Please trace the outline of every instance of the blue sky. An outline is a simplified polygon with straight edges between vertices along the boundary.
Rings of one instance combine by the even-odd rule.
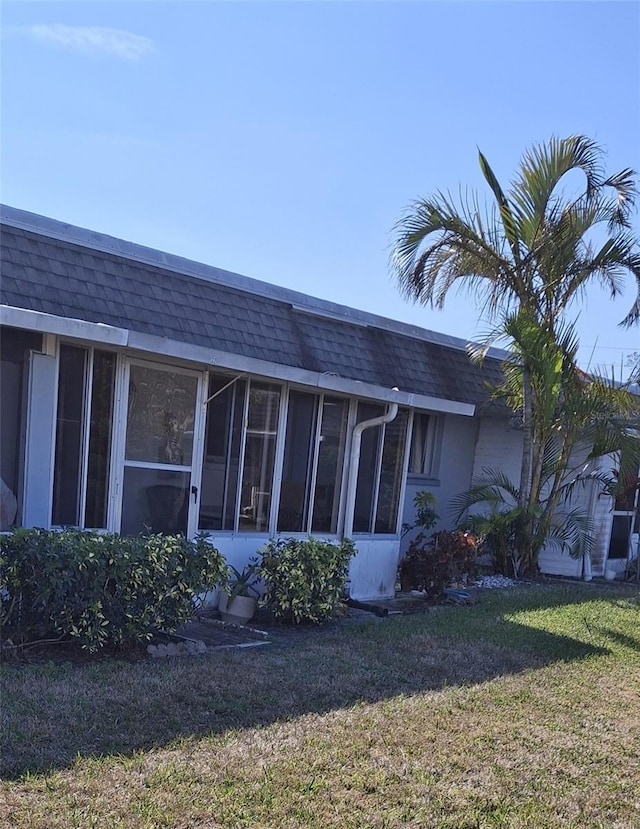
[[[476,161],[479,146],[506,185],[524,149],[553,135],[584,133],[606,146],[609,172],[629,166],[640,170],[640,4],[636,2],[203,2],[4,2],[2,14],[2,202],[430,329],[471,339],[487,329],[468,295],[452,295],[442,313],[407,303],[398,292],[387,266],[392,226],[412,199],[465,186],[487,192]],[[632,300],[631,283],[624,297],[613,303],[597,289],[588,294],[578,319],[582,364],[620,366],[627,354],[640,348],[640,329],[617,328]]]

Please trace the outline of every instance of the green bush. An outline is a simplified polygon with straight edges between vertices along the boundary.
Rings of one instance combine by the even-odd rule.
[[[349,562],[355,551],[353,541],[345,540],[338,544],[312,538],[304,539],[289,538],[285,540],[271,540],[258,554],[260,558],[259,573],[265,584],[265,591],[260,604],[267,608],[275,618],[295,624],[306,623],[322,623],[333,616],[345,589]]]
[[[157,535],[129,537],[72,530],[57,532],[38,530],[17,530],[0,538],[0,576],[3,637],[17,644],[46,639],[76,640],[86,650],[95,651],[106,646],[126,648],[141,640],[148,640],[155,630],[171,631],[192,617],[194,610],[194,596],[203,589],[225,581],[226,565],[220,553],[202,538],[192,542],[180,536]]]

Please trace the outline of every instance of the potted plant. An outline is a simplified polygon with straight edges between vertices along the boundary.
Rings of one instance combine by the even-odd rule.
[[[259,593],[253,585],[256,579],[257,563],[252,561],[240,571],[229,564],[229,581],[227,586],[220,591],[218,610],[223,621],[241,625],[245,624],[255,615]]]

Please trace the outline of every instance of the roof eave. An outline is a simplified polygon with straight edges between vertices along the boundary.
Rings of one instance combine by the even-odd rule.
[[[414,408],[472,417],[476,411],[473,404],[394,389],[339,376],[329,372],[318,372],[222,351],[145,333],[88,321],[68,318],[2,304],[0,308],[0,321],[3,325],[71,338],[80,341],[127,348],[137,352],[166,357],[239,373],[244,373],[378,401],[393,402]]]

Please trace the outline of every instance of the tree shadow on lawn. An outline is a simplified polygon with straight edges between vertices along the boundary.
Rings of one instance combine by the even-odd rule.
[[[293,647],[280,647],[277,643],[240,651],[219,651],[203,656],[136,662],[112,660],[80,665],[52,664],[6,669],[3,697],[4,743],[1,754],[4,777],[68,767],[78,756],[129,755],[139,750],[166,746],[181,738],[210,737],[234,729],[259,727],[311,713],[320,714],[362,702],[373,703],[400,695],[409,696],[480,683],[560,661],[572,661],[610,653],[614,648],[639,645],[627,642],[627,634],[611,629],[591,633],[588,623],[573,636],[548,631],[508,618],[523,612],[546,613],[571,602],[571,612],[581,614],[581,604],[597,596],[559,593],[542,597],[538,591],[518,595],[490,596],[476,607],[441,607],[428,613],[355,625],[343,625],[324,634],[302,635]]]

